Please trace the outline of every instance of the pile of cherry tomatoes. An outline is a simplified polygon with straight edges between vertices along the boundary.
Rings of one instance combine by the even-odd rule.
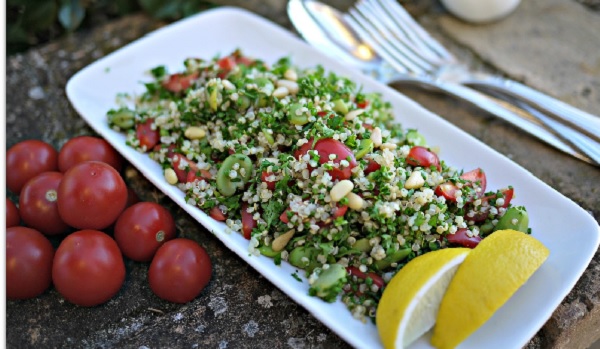
[[[50,144],[37,140],[26,140],[12,146],[6,153],[6,184],[8,189],[19,196],[18,208],[10,199],[6,198],[6,290],[8,299],[28,299],[40,295],[52,285],[66,300],[81,306],[94,306],[108,301],[118,293],[125,281],[125,265],[123,256],[137,262],[150,262],[148,276],[149,286],[157,296],[170,302],[186,303],[198,296],[210,280],[212,271],[211,262],[205,250],[193,240],[177,238],[174,219],[167,209],[153,202],[141,202],[120,175],[124,160],[104,139],[87,136],[71,138],[58,152]],[[60,241],[56,251],[48,237]]]

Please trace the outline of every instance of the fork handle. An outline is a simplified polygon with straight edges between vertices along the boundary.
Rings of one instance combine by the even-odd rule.
[[[490,77],[481,79],[472,79],[460,82],[466,85],[484,92],[487,89],[501,93],[517,99],[529,104],[555,120],[576,129],[587,136],[600,142],[600,117],[588,113],[576,108],[516,81],[499,77]]]
[[[573,147],[562,140],[552,132],[536,123],[529,120],[524,116],[518,114],[498,104],[487,96],[473,89],[458,84],[419,78],[403,76],[395,78],[392,82],[416,84],[429,89],[433,88],[439,91],[460,99],[492,114],[518,127],[524,131],[534,136],[548,144],[564,152],[593,165],[600,166],[600,158],[595,156],[595,152],[591,152],[594,157],[589,157],[590,152],[586,149],[591,148],[586,144],[580,147],[580,142],[568,142],[577,145],[578,151]]]

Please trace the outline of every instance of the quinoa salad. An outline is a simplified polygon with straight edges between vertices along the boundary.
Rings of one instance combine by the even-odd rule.
[[[290,58],[285,57],[270,65],[237,52],[207,60],[196,58],[185,59],[183,71],[169,72],[162,65],[151,70],[152,80],[145,84],[146,92],[137,96],[119,96],[119,107],[107,112],[108,123],[114,130],[125,133],[128,145],[148,155],[163,166],[165,181],[184,191],[187,203],[198,207],[214,219],[225,223],[227,233],[242,234],[248,241],[248,253],[270,257],[276,265],[286,260],[309,279],[309,294],[330,302],[341,298],[355,317],[364,321],[374,320],[378,302],[386,283],[411,259],[427,252],[453,246],[474,247],[489,234],[499,229],[513,229],[529,233],[527,212],[524,207],[513,206],[514,189],[509,186],[487,190],[485,169],[459,169],[447,164],[415,129],[405,129],[394,119],[392,107],[377,94],[366,91],[352,81],[318,66],[305,69],[294,66]]]

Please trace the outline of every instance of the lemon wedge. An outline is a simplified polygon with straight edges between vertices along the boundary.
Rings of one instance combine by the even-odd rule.
[[[431,342],[434,346],[441,349],[454,348],[479,328],[523,285],[548,257],[549,251],[541,242],[529,235],[513,230],[500,230],[483,239],[476,248],[472,250],[454,276],[440,305],[439,311]]]
[[[385,348],[403,348],[409,345],[423,334],[433,327],[441,300],[458,267],[471,250],[467,248],[451,248],[434,251],[414,258],[394,276],[384,290],[376,312],[376,321],[379,334]]]

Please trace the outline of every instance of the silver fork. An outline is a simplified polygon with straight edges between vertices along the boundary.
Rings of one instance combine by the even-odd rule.
[[[538,121],[572,146],[583,152],[600,165],[600,118],[575,108],[515,81],[480,73],[471,73],[462,65],[440,44],[425,31],[395,0],[359,0],[344,18],[358,34],[364,42],[370,46],[395,69],[402,73],[418,77],[423,77],[446,83],[459,83],[476,88],[493,96],[516,103],[531,113]]]

